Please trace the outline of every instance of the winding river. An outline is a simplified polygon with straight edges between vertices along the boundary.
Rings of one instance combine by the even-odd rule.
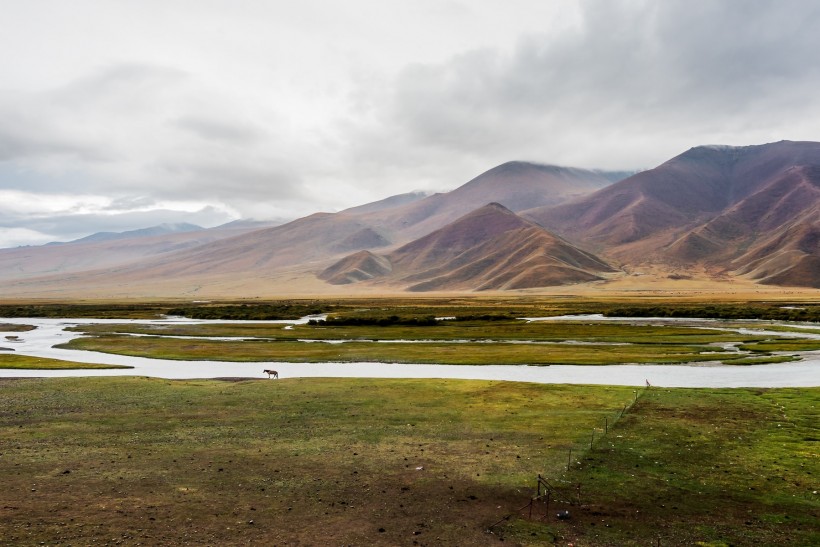
[[[280,378],[295,377],[439,378],[514,381],[542,383],[642,386],[648,381],[654,386],[669,387],[820,387],[820,352],[805,352],[801,362],[748,366],[702,363],[687,365],[620,365],[598,366],[559,365],[545,366],[509,365],[458,365],[392,364],[368,362],[343,363],[335,362],[311,363],[197,361],[164,360],[55,348],[55,344],[62,344],[82,334],[63,330],[76,325],[107,323],[165,324],[242,323],[238,321],[205,321],[176,318],[157,320],[137,320],[0,318],[0,323],[34,325],[36,330],[20,333],[17,341],[0,342],[2,346],[15,350],[14,354],[79,362],[130,366],[132,369],[68,370],[36,370],[0,369],[0,377],[44,377],[143,376],[172,379],[242,377],[267,378],[262,369],[273,368],[279,371]],[[649,318],[623,318],[618,320],[646,323],[677,322],[694,326],[708,324],[708,320],[673,320]],[[769,334],[785,337],[795,336],[820,339],[820,334],[804,333],[770,332],[753,328],[750,321],[750,328],[732,330],[755,334]],[[287,326],[307,322],[308,317],[295,321],[269,321]],[[578,320],[579,316],[562,318],[531,318],[527,320]],[[600,316],[579,317],[595,321],[605,320]]]

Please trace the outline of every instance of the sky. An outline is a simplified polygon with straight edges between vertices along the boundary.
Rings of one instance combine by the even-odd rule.
[[[820,140],[820,2],[797,0],[404,0],[229,0],[0,0],[0,241],[0,248],[70,240],[100,231],[124,231],[169,222],[189,222],[209,227],[241,218],[291,219],[318,211],[334,211],[411,191],[446,191],[505,161],[516,160],[598,169],[627,170],[650,168],[700,144],[750,145],[783,140]]]

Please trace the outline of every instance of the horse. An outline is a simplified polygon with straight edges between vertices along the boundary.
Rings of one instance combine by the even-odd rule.
[[[275,370],[266,369],[262,371],[264,372],[262,373],[267,373],[269,378],[274,378],[278,379],[279,376],[277,371]]]

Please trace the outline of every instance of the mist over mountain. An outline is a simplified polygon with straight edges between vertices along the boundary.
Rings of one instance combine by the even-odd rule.
[[[133,230],[121,232],[98,232],[82,238],[74,240],[67,243],[88,243],[146,237],[176,233],[180,233],[196,231],[205,229],[200,226],[188,223],[164,223],[159,225],[147,228]],[[54,244],[64,244],[64,242],[55,242]]]

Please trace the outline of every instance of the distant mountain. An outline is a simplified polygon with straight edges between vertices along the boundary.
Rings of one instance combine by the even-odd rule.
[[[659,280],[680,280],[696,276],[715,283],[740,276],[757,283],[814,287],[820,286],[820,143],[786,141],[756,146],[697,146],[653,169],[617,180],[627,173],[612,173],[511,161],[479,175],[453,191],[426,196],[410,193],[335,213],[318,213],[277,226],[246,225],[114,240],[0,250],[0,296],[72,295],[77,294],[239,296],[266,294],[320,294],[324,291],[434,291],[511,290],[617,278],[630,290],[643,285],[636,271],[645,269]]]
[[[510,162],[481,175],[453,191],[421,198],[393,198],[338,213],[316,213],[276,227],[262,229],[233,238],[224,238],[199,247],[186,249],[174,254],[141,261],[132,268],[118,270],[114,275],[135,278],[153,279],[223,275],[267,276],[274,272],[294,268],[323,267],[347,254],[358,251],[396,247],[428,233],[489,202],[484,196],[496,196],[519,207],[535,204],[556,203],[609,184],[609,180],[598,172],[517,162]]]
[[[583,242],[595,250],[625,263],[660,263],[679,267],[702,263],[715,271],[736,272],[766,283],[789,285],[817,286],[820,271],[814,269],[820,257],[818,242],[818,224],[820,217],[820,143],[782,141],[777,143],[746,147],[704,146],[693,148],[654,169],[640,173],[573,202],[553,207],[539,207],[525,211],[524,215],[574,241]]]
[[[284,224],[291,219],[261,220],[251,219],[238,219],[215,227],[214,229],[224,230],[245,229],[251,230],[268,228]]]
[[[72,243],[89,243],[155,236],[177,233],[182,233],[203,230],[203,227],[188,223],[165,223],[152,227],[122,232],[100,232],[69,242]],[[59,245],[65,243],[55,243]]]
[[[183,223],[179,224],[165,224],[155,227],[120,233],[99,233],[75,241],[48,245],[0,249],[0,280],[29,279],[39,276],[60,276],[104,268],[118,267],[127,264],[137,263],[207,244],[222,239],[244,234],[259,228],[230,225],[207,229]],[[60,284],[62,278],[56,278]]]
[[[319,277],[333,284],[345,284],[375,279],[404,287],[411,291],[517,289],[557,285],[602,279],[599,275],[614,271],[612,267],[596,257],[579,249],[551,234],[539,226],[518,216],[500,204],[492,203],[464,216],[452,223],[405,245],[384,256],[378,256],[368,251],[362,251],[343,259],[323,271]]]

